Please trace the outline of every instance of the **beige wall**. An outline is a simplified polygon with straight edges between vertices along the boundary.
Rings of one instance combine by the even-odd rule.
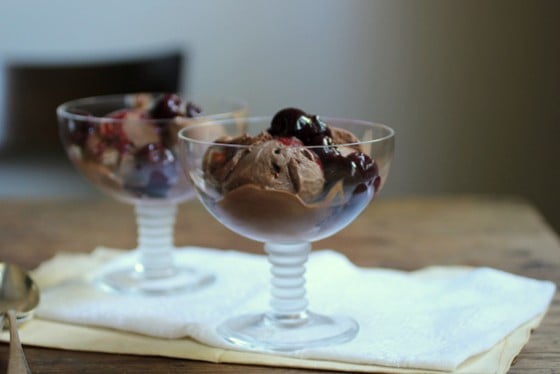
[[[18,2],[10,0],[0,3],[0,64],[11,59],[84,61],[178,45],[190,53],[184,85],[189,92],[200,94],[218,93],[243,97],[249,101],[255,114],[270,113],[284,106],[295,105],[320,114],[374,119],[394,126],[398,133],[395,163],[383,196],[453,193],[517,194],[533,201],[560,230],[560,151],[558,146],[560,121],[560,1],[385,0],[215,0],[203,1],[171,0],[163,1],[113,0],[79,1],[63,0]]]
[[[401,3],[402,31],[399,37],[401,62],[397,68],[399,72],[391,82],[399,89],[390,99],[402,105],[390,114],[402,128],[392,188],[403,193],[477,192],[494,194],[507,193],[520,195],[536,203],[560,231],[560,61],[560,2],[554,1],[421,1]]]

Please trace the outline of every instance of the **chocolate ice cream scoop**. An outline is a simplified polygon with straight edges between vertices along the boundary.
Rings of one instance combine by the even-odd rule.
[[[262,132],[255,136],[244,134],[234,137],[225,135],[221,136],[213,141],[217,144],[208,148],[203,160],[203,168],[208,182],[222,192],[224,183],[239,161],[245,155],[245,147],[228,147],[228,145],[237,145],[246,146],[251,145],[255,146],[266,141],[272,140],[272,136],[266,132]]]
[[[227,192],[244,185],[251,184],[262,188],[283,191],[297,194],[305,201],[310,201],[322,192],[324,183],[323,172],[317,161],[317,157],[314,153],[303,147],[290,147],[277,140],[270,140],[239,151],[241,155],[232,159],[236,164],[225,178],[222,185],[223,191]]]

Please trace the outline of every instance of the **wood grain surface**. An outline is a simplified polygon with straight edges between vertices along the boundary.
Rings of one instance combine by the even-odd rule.
[[[560,245],[558,237],[535,209],[524,201],[507,197],[450,196],[433,198],[412,198],[375,201],[352,225],[332,237],[314,244],[314,248],[330,248],[342,252],[358,265],[412,270],[431,265],[454,265],[488,266],[531,277],[550,280],[560,285]],[[136,229],[132,206],[100,198],[99,200],[0,201],[0,260],[14,262],[27,269],[32,269],[59,251],[88,252],[100,245],[116,248],[134,248],[136,243]],[[308,370],[209,363],[167,358],[68,351],[25,346],[25,351],[33,373],[174,373],[178,372],[201,373],[304,373]],[[262,245],[242,238],[224,228],[210,216],[197,201],[180,205],[176,229],[176,246],[194,245],[262,253]],[[510,373],[560,373],[560,297],[557,293],[548,313],[512,366]],[[0,346],[0,371],[5,371],[7,365],[8,345],[3,342]]]

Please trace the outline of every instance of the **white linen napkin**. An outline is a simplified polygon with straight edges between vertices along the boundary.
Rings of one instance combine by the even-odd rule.
[[[490,349],[518,327],[546,311],[555,291],[554,283],[519,276],[488,268],[435,267],[412,272],[373,268],[369,269],[356,267],[344,256],[333,250],[313,251],[307,266],[307,287],[311,310],[322,313],[337,313],[351,315],[360,325],[358,336],[348,343],[285,354],[307,359],[320,359],[353,363],[451,371],[469,358]],[[88,279],[98,267],[122,252],[100,248],[90,254],[74,255],[70,261],[68,255],[56,257],[40,266],[33,275],[42,291],[42,301],[36,313],[39,318],[78,324],[107,327],[163,338],[190,337],[207,345],[233,349],[215,333],[215,328],[229,316],[264,311],[268,304],[269,267],[265,256],[245,254],[241,252],[189,247],[176,251],[179,258],[215,273],[218,279],[209,287],[194,293],[175,296],[146,296],[123,295],[103,292],[91,286]],[[69,271],[60,272],[62,266]]]

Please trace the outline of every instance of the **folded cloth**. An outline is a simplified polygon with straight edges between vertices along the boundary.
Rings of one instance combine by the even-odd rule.
[[[337,361],[346,363],[432,370],[452,371],[471,358],[491,349],[518,328],[545,313],[555,291],[554,283],[531,279],[488,268],[434,267],[412,272],[357,267],[341,254],[328,250],[312,252],[307,268],[307,288],[310,300],[310,309],[327,314],[333,313],[351,315],[361,327],[357,337],[348,343],[283,354],[301,359]],[[90,254],[61,254],[40,266],[33,274],[42,292],[42,301],[36,313],[37,318],[75,324],[104,327],[162,338],[176,338],[189,337],[206,345],[236,350],[215,333],[216,326],[233,315],[263,311],[267,308],[269,267],[265,256],[252,255],[239,252],[189,247],[176,251],[179,258],[218,274],[216,283],[197,292],[172,296],[141,296],[107,293],[92,287],[89,280],[95,270],[122,252],[101,248]]]

